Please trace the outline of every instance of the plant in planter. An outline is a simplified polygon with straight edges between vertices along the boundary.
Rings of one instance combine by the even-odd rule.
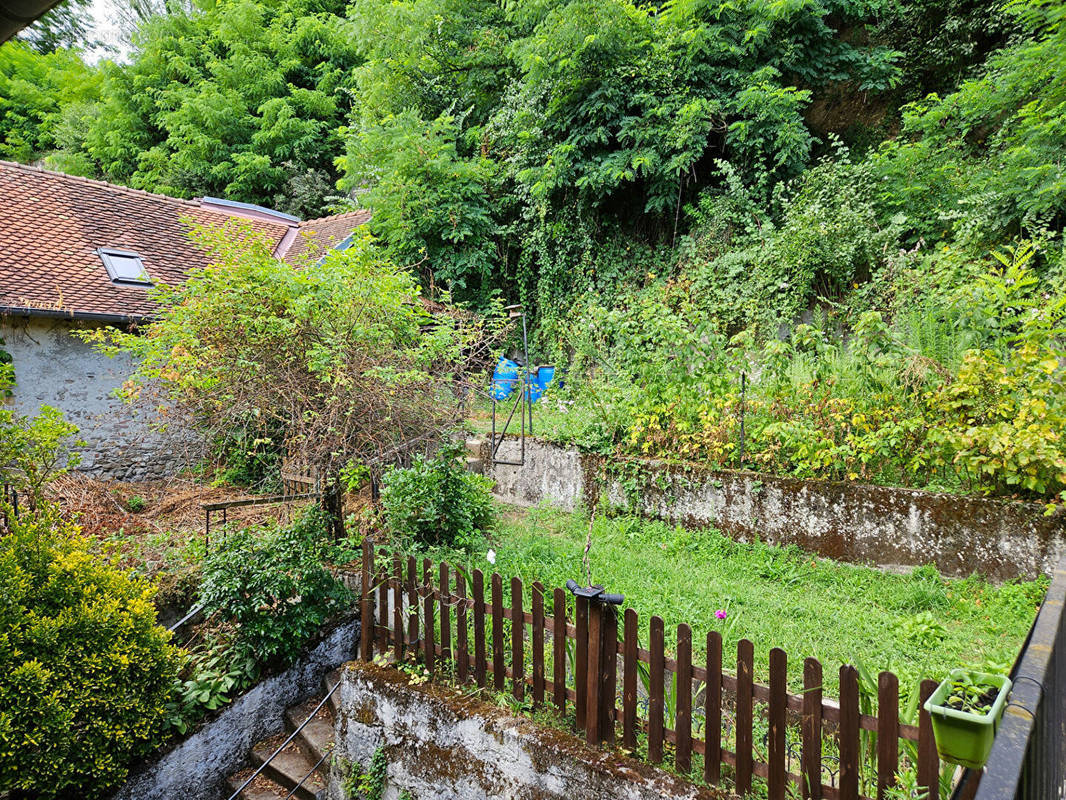
[[[938,751],[942,759],[973,769],[980,769],[987,760],[1012,684],[1007,676],[954,669],[925,703],[925,709],[930,715]]]

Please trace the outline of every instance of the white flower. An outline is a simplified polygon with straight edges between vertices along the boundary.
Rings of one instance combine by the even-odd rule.
[[[489,549],[487,553],[487,559],[490,564],[496,564],[496,555],[495,550]]]

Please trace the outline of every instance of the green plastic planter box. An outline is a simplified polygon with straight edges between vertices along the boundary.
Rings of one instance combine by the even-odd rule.
[[[930,716],[938,752],[943,760],[973,769],[980,769],[986,763],[1013,682],[1005,676],[971,672],[963,669],[956,669],[940,684],[923,706]],[[960,711],[942,704],[950,694],[952,682],[967,676],[976,682],[998,687],[999,691],[989,712],[983,715]]]

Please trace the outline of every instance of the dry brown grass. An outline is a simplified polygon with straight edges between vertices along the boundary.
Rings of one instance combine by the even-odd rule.
[[[204,504],[248,497],[247,491],[234,487],[213,487],[185,478],[146,482],[124,482],[94,479],[80,474],[68,474],[55,480],[49,488],[50,495],[58,503],[64,514],[78,522],[85,537],[96,542],[100,549],[118,557],[120,563],[151,575],[167,567],[168,553],[204,537],[205,523]],[[260,524],[271,520],[288,521],[302,503],[283,503],[274,505],[244,507],[227,510],[227,521],[243,526]],[[135,512],[131,506],[131,500],[138,497],[143,501],[143,509]],[[221,514],[213,514],[212,528],[221,524]]]

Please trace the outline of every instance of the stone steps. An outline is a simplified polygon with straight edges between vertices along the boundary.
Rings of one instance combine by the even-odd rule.
[[[334,717],[337,708],[336,693],[320,708],[316,709],[327,692],[340,679],[340,670],[336,670],[324,678],[322,694],[290,708],[285,713],[286,731],[256,744],[249,754],[250,766],[227,778],[227,798],[239,789],[258,767],[263,767],[259,775],[237,795],[242,800],[282,800],[290,795],[297,800],[317,800],[323,796],[327,784],[329,767],[328,755],[332,750],[334,739]],[[299,728],[298,734],[272,759],[275,752]]]

